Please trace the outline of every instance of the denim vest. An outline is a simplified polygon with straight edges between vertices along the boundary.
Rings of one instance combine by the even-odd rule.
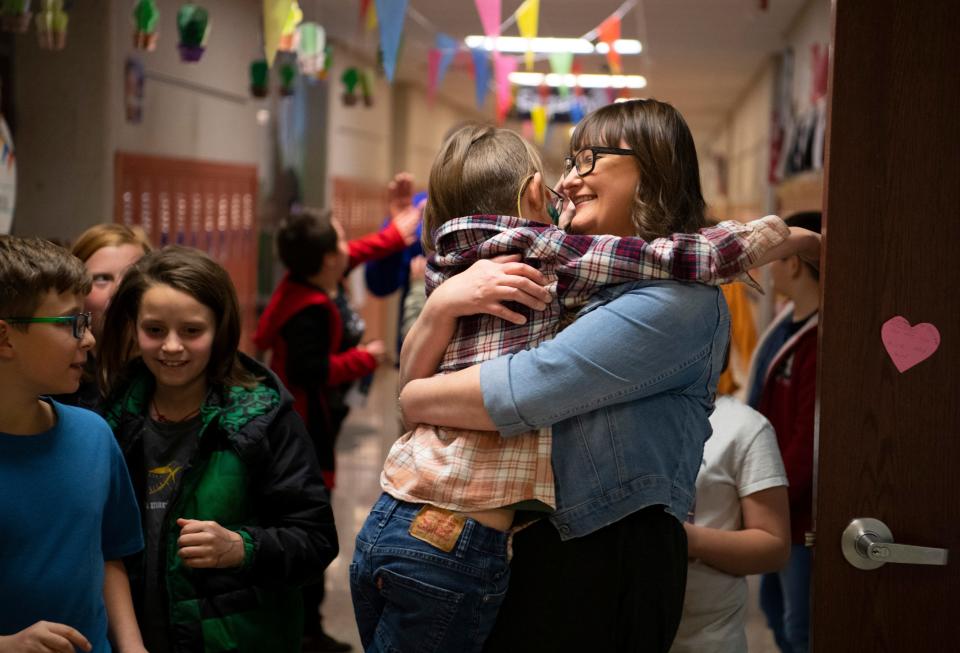
[[[682,522],[691,508],[704,443],[712,431],[708,419],[729,340],[729,313],[719,288],[671,281],[646,281],[620,285],[597,293],[575,322],[551,340],[533,349],[483,362],[480,374],[485,407],[504,438],[547,425],[553,425],[552,461],[557,491],[557,509],[551,518],[563,540],[583,536],[650,505],[659,505]]]

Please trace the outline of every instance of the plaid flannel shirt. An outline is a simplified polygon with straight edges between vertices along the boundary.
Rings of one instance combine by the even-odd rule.
[[[517,304],[509,307],[527,317],[526,324],[516,325],[486,314],[461,318],[440,365],[440,373],[448,373],[503,355],[529,348],[555,336],[565,318],[574,316],[593,294],[605,286],[640,280],[674,279],[719,285],[739,279],[758,287],[745,271],[766,251],[784,241],[790,231],[778,217],[770,216],[747,223],[729,221],[693,234],[678,234],[648,242],[638,238],[572,235],[555,227],[508,216],[469,216],[448,221],[438,229],[435,239],[437,251],[427,269],[427,295],[445,280],[469,267],[476,260],[518,253],[524,262],[540,270],[554,296],[544,311],[533,311]],[[397,499],[467,512],[508,506],[532,500],[556,508],[551,461],[551,430],[547,428],[504,439],[496,433],[420,425],[397,440],[388,454],[380,480],[383,490]]]

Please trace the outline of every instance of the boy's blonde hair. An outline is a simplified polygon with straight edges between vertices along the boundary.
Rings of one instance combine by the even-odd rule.
[[[143,229],[138,226],[130,227],[117,223],[105,223],[92,226],[81,234],[74,243],[71,252],[84,263],[93,256],[96,252],[105,247],[118,247],[124,245],[133,245],[141,247],[145,255],[152,251],[152,247]]]
[[[479,214],[512,215],[516,210],[520,188],[535,172],[543,175],[542,162],[535,148],[518,134],[510,130],[475,124],[468,124],[454,131],[443,143],[432,165],[428,186],[428,198],[424,213],[423,246],[428,252],[434,251],[433,233],[445,222],[461,216]]]
[[[83,264],[66,249],[49,241],[33,238],[22,238],[0,234],[0,318],[33,317],[38,306],[42,303],[47,292],[52,290],[58,293],[71,292],[83,297],[91,291],[91,281]],[[18,329],[26,330],[26,325],[14,325]]]

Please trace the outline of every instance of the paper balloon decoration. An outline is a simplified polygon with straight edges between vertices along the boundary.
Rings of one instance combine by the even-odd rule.
[[[65,47],[69,20],[69,16],[64,9],[63,0],[43,0],[35,21],[39,46],[43,49],[52,50],[61,50]]]
[[[31,7],[31,0],[4,0],[0,6],[0,22],[4,31],[22,33],[28,31],[32,16]]]
[[[313,22],[304,22],[298,28],[299,33],[297,51],[297,61],[302,74],[315,77],[325,69],[326,59],[326,44],[325,31],[323,27]]]
[[[278,43],[278,50],[287,52],[296,50],[298,32],[297,28],[303,19],[303,13],[297,1],[293,0],[291,4],[282,27],[280,37]]]
[[[286,97],[294,94],[295,85],[297,74],[297,66],[292,62],[287,61],[281,64],[279,71],[280,81],[280,95]]]
[[[251,62],[250,69],[250,90],[253,97],[262,98],[268,96],[268,86],[269,68],[266,61],[262,59]]]
[[[142,50],[150,51],[155,50],[158,36],[157,31],[159,19],[159,12],[155,0],[137,0],[133,11],[134,33],[134,48]]]
[[[342,96],[342,101],[345,106],[353,106],[357,103],[356,87],[360,79],[360,73],[356,67],[350,67],[345,70],[341,77],[341,81],[344,86],[344,92]]]
[[[209,30],[209,17],[208,12],[205,8],[192,4],[184,4],[179,10],[177,16],[177,23],[180,41],[178,45],[181,59],[186,62],[198,62],[205,50],[205,46]]]

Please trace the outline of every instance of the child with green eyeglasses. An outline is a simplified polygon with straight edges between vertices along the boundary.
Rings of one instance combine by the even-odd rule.
[[[424,221],[424,250],[432,253],[427,273],[427,293],[443,288],[442,283],[484,258],[510,262],[502,272],[492,267],[482,283],[495,289],[483,315],[461,314],[445,335],[434,331],[426,340],[412,329],[401,353],[401,380],[451,372],[547,340],[602,287],[645,279],[676,279],[714,284],[731,282],[747,270],[797,246],[783,222],[773,215],[747,224],[732,222],[691,234],[679,234],[649,242],[636,238],[572,235],[555,227],[564,200],[545,185],[540,159],[534,148],[513,131],[469,124],[454,133],[443,143],[431,170]],[[428,637],[438,643],[436,650],[475,651],[481,648],[495,621],[509,579],[508,544],[510,531],[522,523],[548,514],[556,508],[549,428],[502,440],[496,433],[419,425],[394,442],[380,478],[383,492],[359,534],[350,573],[353,601],[363,644],[410,651]]]
[[[121,559],[143,549],[139,512],[130,479],[117,443],[105,421],[90,411],[60,404],[47,395],[75,393],[94,337],[89,329],[90,315],[80,310],[92,284],[81,262],[64,249],[47,241],[0,236],[0,389],[0,546],[0,650],[145,651],[131,602],[127,574]]]

